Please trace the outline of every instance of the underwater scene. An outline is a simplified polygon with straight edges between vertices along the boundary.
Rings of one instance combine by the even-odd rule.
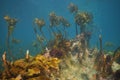
[[[120,80],[120,9],[119,0],[0,0],[0,80]]]

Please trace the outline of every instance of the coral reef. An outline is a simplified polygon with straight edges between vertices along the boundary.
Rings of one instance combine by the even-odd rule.
[[[102,46],[102,35],[99,35],[99,41],[100,45],[99,48],[90,48],[89,46],[89,42],[92,35],[92,31],[87,31],[87,26],[91,23],[93,19],[93,15],[86,11],[82,11],[80,12],[78,11],[78,7],[72,3],[68,6],[68,8],[71,13],[75,14],[74,17],[75,24],[76,30],[76,34],[75,38],[71,39],[66,38],[68,37],[66,29],[66,27],[68,28],[70,27],[70,23],[62,16],[57,16],[55,12],[51,12],[49,15],[50,26],[49,24],[48,31],[49,29],[51,30],[50,35],[54,34],[53,35],[54,38],[50,37],[53,39],[48,40],[44,33],[42,29],[45,24],[45,23],[44,19],[35,18],[33,27],[37,41],[33,42],[32,47],[36,47],[40,46],[42,51],[35,56],[31,56],[32,52],[31,54],[29,50],[27,50],[25,55],[24,58],[21,58],[17,60],[9,60],[7,57],[10,52],[10,48],[8,43],[8,53],[6,50],[2,55],[3,71],[0,71],[0,80],[120,80],[120,47],[119,47],[113,52],[109,52],[112,53],[106,52],[105,52]],[[8,24],[8,41],[9,43],[9,37],[12,33],[17,22],[17,20],[8,16],[5,16],[4,18]],[[13,37],[12,42],[17,43],[21,42]],[[37,30],[36,25],[40,31],[41,34],[38,34]],[[80,28],[80,34],[77,29],[77,24]],[[61,25],[63,29],[59,29]]]
[[[91,51],[87,49],[86,50],[87,55],[86,59],[82,58],[84,53],[80,45],[81,45],[81,42],[78,40],[72,41],[68,42],[68,41],[65,43],[64,44],[70,47],[70,50],[68,51],[64,51],[63,47],[60,47],[56,46],[57,48],[54,47],[51,49],[46,48],[44,52],[44,53],[36,55],[35,57],[31,56],[30,57],[29,50],[26,51],[26,55],[24,59],[20,59],[13,62],[8,61],[6,57],[6,52],[4,52],[2,61],[3,59],[4,70],[1,74],[0,78],[3,80],[7,80],[5,79],[12,80],[21,80],[19,79],[28,80],[32,80],[30,79],[39,80],[37,79],[44,80],[57,80],[55,79],[62,80],[99,80],[103,79],[110,80],[118,80],[119,78],[120,70],[120,66],[119,64],[115,62],[118,58],[119,60],[120,54],[118,50],[116,51],[118,51],[115,56],[107,55],[103,53],[103,51],[99,51],[97,48]],[[102,52],[101,57],[99,54],[100,52]],[[96,61],[97,59],[97,63],[95,63]],[[97,57],[98,55],[100,56],[98,57]],[[101,36],[100,39],[101,41]]]

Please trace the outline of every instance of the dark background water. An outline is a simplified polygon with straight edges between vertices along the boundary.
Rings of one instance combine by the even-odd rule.
[[[8,16],[14,17],[18,19],[18,22],[15,29],[14,33],[14,37],[21,40],[23,42],[14,46],[18,47],[16,48],[24,48],[24,50],[28,49],[32,52],[31,46],[32,40],[33,42],[36,38],[33,29],[33,22],[34,18],[38,17],[39,18],[44,18],[46,22],[46,25],[44,26],[49,26],[49,13],[53,11],[58,15],[63,16],[71,23],[71,27],[68,29],[68,33],[72,39],[73,38],[75,37],[75,26],[73,16],[69,11],[67,8],[70,3],[72,2],[78,6],[80,11],[87,11],[92,13],[94,17],[93,23],[94,27],[94,34],[92,35],[91,42],[91,46],[93,46],[93,47],[97,44],[98,40],[98,35],[101,34],[102,34],[103,39],[103,43],[107,42],[108,41],[114,43],[114,46],[111,48],[113,49],[117,48],[120,44],[120,5],[120,0],[0,0],[0,47],[2,48],[0,52],[1,52],[0,54],[2,54],[2,52],[6,50],[5,45],[6,47],[6,42],[5,44],[7,33],[7,25],[4,19],[2,18],[6,15],[10,15]],[[43,30],[46,36],[49,38],[50,36],[48,32],[47,28],[43,28]],[[20,50],[16,49],[16,52]]]

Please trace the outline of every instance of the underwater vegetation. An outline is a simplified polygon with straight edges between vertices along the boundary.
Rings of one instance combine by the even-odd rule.
[[[3,52],[2,59],[2,64],[4,69],[0,72],[0,80],[120,80],[120,47],[119,47],[113,52],[105,52],[102,45],[102,35],[99,35],[99,42],[100,46],[99,49],[95,47],[96,48],[90,48],[89,44],[92,34],[92,32],[88,30],[89,24],[95,23],[93,21],[93,14],[86,11],[80,11],[76,4],[71,3],[68,5],[68,9],[70,12],[74,17],[73,21],[74,21],[76,26],[74,27],[76,33],[75,38],[71,39],[68,39],[67,28],[71,27],[71,26],[68,20],[62,16],[58,16],[55,12],[50,12],[49,16],[49,20],[50,22],[49,26],[44,26],[47,24],[43,18],[35,18],[33,21],[33,28],[36,38],[36,39],[32,44],[33,47],[39,48],[39,54],[38,52],[36,56],[31,56],[31,52],[27,49],[25,55],[19,59],[15,60],[10,60],[9,58],[14,56],[11,52],[10,41],[13,43],[17,44],[21,42],[22,41],[18,40],[12,36],[15,27],[18,19],[12,18],[9,15],[3,17],[6,21],[8,25],[7,44],[7,50]],[[49,41],[43,30],[43,27],[47,27],[48,31],[51,36]],[[105,45],[113,45],[109,43],[108,43]],[[77,30],[80,29],[80,32]],[[110,53],[112,54],[107,54]]]
[[[72,13],[77,13],[78,11],[78,6],[72,3],[70,3],[68,7],[68,8],[71,14]]]
[[[15,18],[11,18],[11,17],[7,15],[3,17],[5,18],[4,19],[7,23],[8,24],[7,29],[8,33],[7,31],[7,37],[6,42],[7,46],[7,50],[9,54],[10,57],[11,55],[13,60],[14,58],[14,57],[11,52],[11,47],[10,42],[12,41],[14,43],[19,43],[19,41],[17,39],[13,38],[13,33],[16,26],[16,23],[19,21]]]

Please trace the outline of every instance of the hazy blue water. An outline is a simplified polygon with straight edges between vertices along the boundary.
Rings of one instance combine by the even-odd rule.
[[[22,47],[24,48],[26,44],[27,45],[31,45],[32,41],[34,41],[36,38],[33,29],[33,22],[34,18],[38,17],[40,18],[44,18],[46,22],[46,26],[50,25],[49,24],[49,13],[52,11],[56,12],[57,15],[64,16],[71,24],[71,28],[68,29],[69,34],[71,38],[74,38],[75,36],[75,30],[74,25],[75,27],[73,16],[69,11],[67,8],[70,2],[72,2],[77,5],[78,5],[79,9],[83,11],[87,11],[93,13],[94,18],[93,22],[94,21],[95,30],[91,40],[91,44],[94,45],[97,43],[99,34],[102,34],[104,43],[107,41],[113,42],[115,44],[114,48],[118,47],[120,44],[120,4],[120,0],[0,0],[0,45],[2,44],[3,49],[5,45],[5,41],[7,33],[7,25],[4,19],[3,18],[4,15],[8,15],[12,17],[16,17],[18,20],[14,33],[14,37],[18,39],[22,40],[22,43],[18,45],[18,48]],[[43,28],[45,35],[49,38],[48,30],[45,30],[48,28]],[[29,47],[27,47],[24,49],[29,49]]]

